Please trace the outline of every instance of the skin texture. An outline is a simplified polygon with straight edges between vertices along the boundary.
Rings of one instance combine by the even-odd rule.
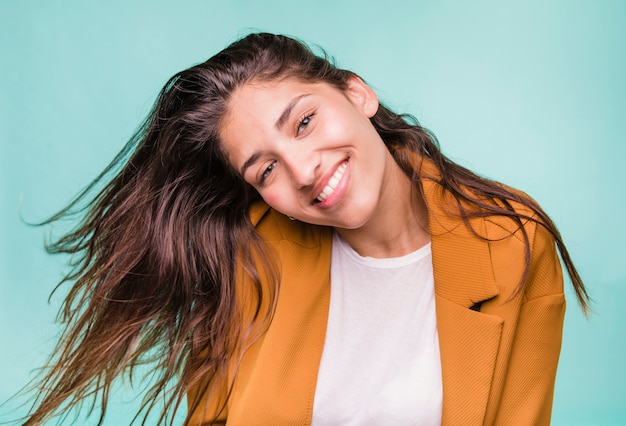
[[[228,113],[221,128],[222,145],[231,163],[275,210],[304,222],[334,227],[361,255],[376,257],[400,256],[415,250],[429,241],[425,208],[411,196],[411,182],[398,166],[369,120],[378,110],[378,100],[374,92],[359,78],[350,78],[346,92],[325,83],[305,83],[291,78],[273,82],[251,82],[237,89],[230,100]],[[331,194],[321,202],[316,199],[339,168],[345,170]]]

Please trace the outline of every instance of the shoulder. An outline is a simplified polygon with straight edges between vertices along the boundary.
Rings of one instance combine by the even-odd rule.
[[[250,221],[258,233],[264,241],[271,245],[276,245],[282,242],[291,243],[304,248],[312,248],[321,246],[330,241],[330,228],[321,226],[307,224],[299,221],[293,221],[284,215],[274,210],[261,200],[251,205],[249,212]]]
[[[543,222],[532,209],[520,203],[511,202],[511,206],[517,215],[517,219],[503,216],[489,216],[484,219],[484,227],[490,251],[494,274],[501,276],[506,275],[516,277],[518,282],[524,275],[523,302],[549,295],[563,294],[563,285],[562,268],[557,251],[554,235],[549,231],[549,225]]]

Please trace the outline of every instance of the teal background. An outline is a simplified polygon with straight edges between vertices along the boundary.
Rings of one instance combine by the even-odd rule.
[[[321,45],[337,58],[340,66],[355,70],[375,88],[381,98],[399,111],[411,112],[437,135],[445,152],[455,160],[483,174],[518,187],[532,194],[556,220],[591,292],[596,313],[587,321],[570,295],[554,404],[553,425],[626,424],[626,335],[625,331],[626,269],[625,147],[626,121],[626,1],[392,1],[334,0],[304,2],[224,0],[138,1],[68,1],[0,0],[0,192],[0,402],[16,392],[45,360],[58,329],[53,321],[64,290],[47,301],[48,295],[64,271],[66,258],[47,256],[42,247],[47,229],[28,227],[20,220],[39,221],[62,207],[114,157],[147,112],[161,86],[174,72],[204,60],[250,29],[286,33]],[[128,391],[116,393],[106,425],[127,424],[137,403]],[[0,420],[20,413],[15,399],[0,407]]]

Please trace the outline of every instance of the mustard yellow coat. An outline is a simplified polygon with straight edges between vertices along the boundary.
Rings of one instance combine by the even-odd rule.
[[[512,298],[524,267],[524,241],[520,231],[511,235],[515,228],[510,220],[499,218],[478,218],[471,221],[473,229],[489,240],[478,237],[455,216],[447,214],[445,208],[450,202],[434,182],[423,180],[424,195],[428,205],[443,386],[443,425],[546,425],[550,422],[555,376],[560,349],[565,305],[561,268],[553,240],[548,232],[533,222],[526,223],[531,249],[531,271],[523,292]],[[310,425],[319,365],[324,343],[330,296],[331,231],[327,228],[312,226],[292,221],[263,204],[252,207],[251,218],[258,231],[279,257],[282,276],[279,296],[273,321],[264,336],[248,350],[235,376],[234,386],[226,408],[220,415],[218,424],[255,426]],[[201,409],[192,416],[191,425],[203,425]]]

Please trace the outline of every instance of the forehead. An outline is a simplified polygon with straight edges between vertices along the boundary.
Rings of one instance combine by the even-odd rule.
[[[290,78],[273,81],[251,81],[237,88],[231,96],[228,102],[228,109],[227,118],[231,120],[236,119],[240,116],[247,116],[252,115],[256,116],[274,113],[280,113],[287,103],[296,96],[306,93],[311,93],[318,92],[321,87],[326,85],[322,83],[310,83]],[[259,107],[261,110],[253,110],[252,107]]]
[[[276,81],[254,81],[246,83],[235,90],[228,101],[227,112],[220,128],[220,135],[223,147],[232,163],[236,163],[242,155],[259,148],[258,145],[271,138],[278,130],[275,125],[278,119],[292,100],[303,95],[327,95],[335,89],[324,83],[310,83],[288,78]]]

